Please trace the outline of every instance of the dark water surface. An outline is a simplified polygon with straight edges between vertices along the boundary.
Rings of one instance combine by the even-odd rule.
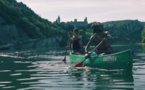
[[[74,68],[70,66],[70,62],[68,56],[67,59],[67,64],[63,64],[62,59],[65,57],[61,55],[56,55],[58,52],[55,51],[50,53],[51,52],[45,51],[33,51],[35,50],[27,51],[0,51],[0,90],[145,90],[145,45],[141,45],[137,44],[139,45],[115,46],[114,47],[114,48],[122,50],[127,49],[132,49],[134,53],[134,60],[132,73],[127,72],[122,70],[109,71],[105,70],[100,70],[92,68],[85,67],[83,68]]]

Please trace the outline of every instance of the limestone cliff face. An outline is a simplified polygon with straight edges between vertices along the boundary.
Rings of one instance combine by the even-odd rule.
[[[11,48],[16,49],[51,49],[60,47],[59,44],[60,39],[61,41],[61,36],[59,37],[55,37],[40,39],[30,39],[26,41],[20,41],[16,43],[14,47]]]
[[[59,47],[59,42],[61,38],[61,36],[57,37],[46,38],[42,39],[30,39],[27,35],[26,33],[19,29],[16,25],[10,24],[8,24],[1,16],[0,18],[0,49],[6,50],[9,49],[29,49],[44,48],[55,47]]]
[[[27,35],[23,32],[21,30],[20,31],[18,27],[17,27],[13,24],[8,24],[1,16],[0,18],[0,45],[6,45],[4,44],[14,43],[20,40],[28,39]]]
[[[5,26],[0,26],[1,30],[0,31],[0,43],[1,45],[11,43],[18,42],[16,41],[27,39],[25,38],[29,38],[25,35],[24,36],[25,32],[23,35],[21,31],[20,33],[15,25],[3,25]]]

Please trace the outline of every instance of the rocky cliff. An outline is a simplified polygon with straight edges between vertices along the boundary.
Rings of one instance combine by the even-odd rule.
[[[28,37],[26,33],[21,30],[17,26],[13,24],[8,24],[1,16],[0,18],[0,49],[6,50],[9,49],[31,49],[29,48],[33,49],[46,48],[59,47],[59,40],[60,42],[62,37],[61,36],[46,38],[36,39],[32,39]]]

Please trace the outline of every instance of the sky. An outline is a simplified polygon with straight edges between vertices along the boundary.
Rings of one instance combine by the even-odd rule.
[[[95,22],[93,21],[102,22],[112,21],[121,20],[134,20],[138,19],[140,21],[145,21],[145,1],[143,0],[17,0],[17,2],[22,2],[28,6],[32,10],[37,14],[43,18],[47,19],[52,22],[53,22],[60,16],[62,22],[74,21],[74,19],[77,19],[79,21],[84,21],[84,20],[87,16],[88,22]]]

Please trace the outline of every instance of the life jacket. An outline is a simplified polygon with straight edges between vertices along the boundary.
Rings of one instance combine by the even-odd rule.
[[[102,44],[100,44],[97,48],[97,53],[111,53],[109,52],[113,49],[112,48],[108,42],[107,40],[104,40]],[[103,39],[100,35],[96,34],[97,39],[101,42]]]
[[[77,39],[74,37],[71,38],[70,46],[72,50],[76,50],[83,49],[83,45],[81,41],[81,39]]]

